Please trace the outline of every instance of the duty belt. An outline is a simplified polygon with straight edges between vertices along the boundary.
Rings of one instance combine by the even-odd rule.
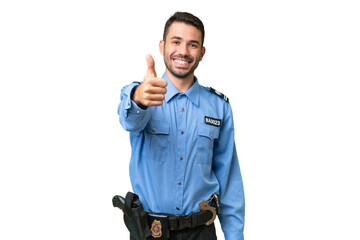
[[[134,193],[128,192],[125,198],[117,195],[113,197],[113,206],[121,209],[124,213],[124,221],[132,237],[137,240],[140,240],[145,238],[151,236],[160,240],[168,239],[171,231],[181,230],[187,228],[194,228],[203,225],[209,225],[213,223],[217,215],[220,211],[219,203],[217,195],[213,194],[209,199],[203,200],[199,203],[199,210],[201,211],[187,215],[177,215],[145,212],[138,196]]]
[[[219,207],[218,199],[216,194],[213,194],[211,198],[203,201],[199,204],[200,211],[196,213],[192,213],[188,215],[177,215],[157,213],[148,213],[148,220],[149,224],[150,224],[157,220],[167,225],[168,230],[181,230],[187,228],[193,228],[198,227],[202,225],[209,225],[214,222],[216,216],[219,212],[220,208]]]

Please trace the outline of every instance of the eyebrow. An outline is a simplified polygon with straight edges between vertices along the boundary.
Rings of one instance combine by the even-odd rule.
[[[169,39],[171,39],[184,40],[182,38],[177,36],[174,36]],[[191,43],[195,43],[200,45],[200,42],[195,40],[190,40]]]

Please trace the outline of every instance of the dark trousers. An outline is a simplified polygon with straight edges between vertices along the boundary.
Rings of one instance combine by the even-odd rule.
[[[211,225],[207,226],[205,225],[194,228],[188,228],[181,230],[174,231],[170,231],[170,240],[217,240],[216,233],[214,222]],[[143,240],[152,240],[157,238],[150,237]],[[135,239],[130,236],[130,240],[135,240]]]

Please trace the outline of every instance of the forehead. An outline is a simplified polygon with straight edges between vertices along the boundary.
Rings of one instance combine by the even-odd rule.
[[[201,42],[201,32],[195,27],[191,25],[181,22],[174,22],[170,25],[166,39],[170,39],[174,37],[179,37],[185,40],[186,41],[196,41]]]

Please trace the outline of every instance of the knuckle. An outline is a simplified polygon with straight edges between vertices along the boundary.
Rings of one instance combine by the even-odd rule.
[[[151,85],[152,81],[152,78],[147,76],[147,77],[144,78],[144,80],[143,84],[147,85]]]
[[[144,84],[143,90],[145,93],[150,91],[151,86],[147,84],[145,86]]]

